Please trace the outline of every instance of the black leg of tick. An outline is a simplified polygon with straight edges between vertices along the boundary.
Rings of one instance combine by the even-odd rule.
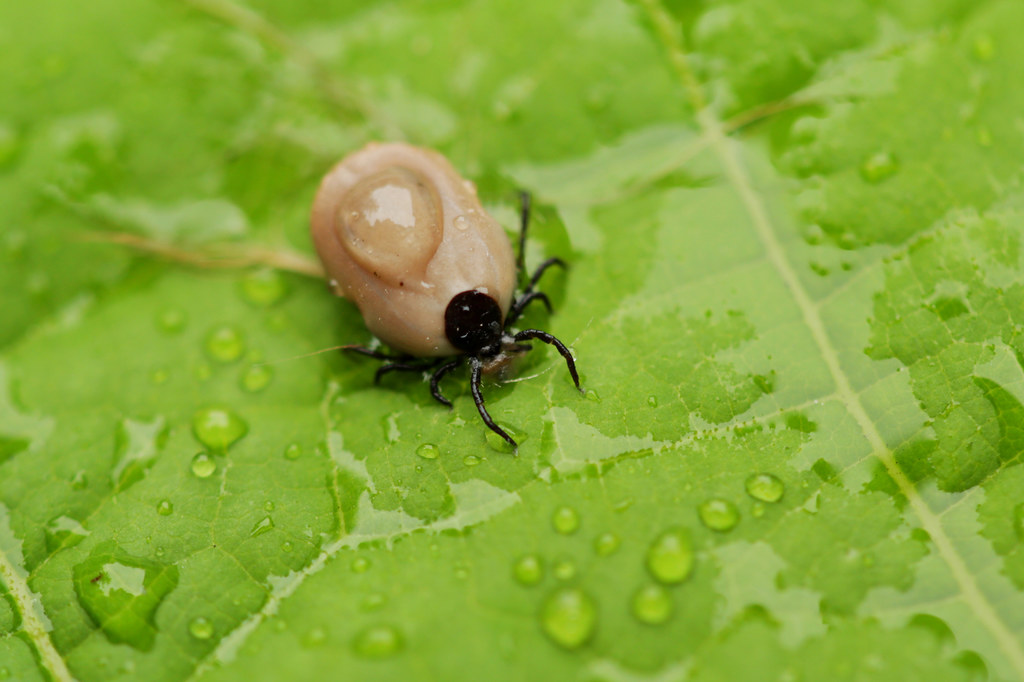
[[[518,449],[517,443],[502,429],[495,423],[485,408],[484,401],[480,388],[482,369],[482,362],[477,358],[474,357],[470,359],[471,372],[470,385],[472,394],[479,413],[486,426],[500,436],[513,447],[513,451],[517,453]]]
[[[551,257],[542,262],[534,272],[530,279],[525,291],[531,293],[543,274],[550,267],[556,265],[563,268],[567,268],[567,264],[560,258],[556,257]]]
[[[517,333],[514,338],[516,342],[525,340],[534,339],[540,340],[555,347],[565,360],[569,371],[575,384],[576,388],[582,392],[578,375],[573,357],[566,346],[559,340],[550,333],[535,329],[528,329]]]
[[[350,345],[341,347],[343,351],[362,355],[381,360],[404,362],[412,359],[412,356],[406,355],[393,355],[374,349],[358,346]]]
[[[542,301],[550,314],[552,311],[552,307],[550,301],[546,295],[541,292],[531,291],[522,295],[514,301],[506,318],[505,325],[507,326],[513,324],[521,315],[529,303],[535,300]]]
[[[444,376],[451,371],[460,366],[464,358],[458,357],[442,365],[435,370],[430,380],[431,394],[437,401],[450,408],[452,407],[452,403],[440,393],[439,383]]]
[[[421,372],[429,370],[433,368],[437,365],[437,361],[432,361],[428,362],[413,363],[401,362],[389,362],[383,365],[376,371],[374,382],[376,384],[380,382],[381,377],[388,373],[396,371],[413,372]]]

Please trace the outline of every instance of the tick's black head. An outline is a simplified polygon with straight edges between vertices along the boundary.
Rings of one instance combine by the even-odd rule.
[[[460,350],[472,355],[477,355],[490,347],[498,349],[502,336],[502,311],[497,301],[480,291],[470,290],[458,294],[452,298],[445,311],[445,329],[446,335],[451,344]]]

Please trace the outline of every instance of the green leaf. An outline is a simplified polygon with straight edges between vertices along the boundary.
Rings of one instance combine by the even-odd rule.
[[[1012,0],[892,1],[467,0],[321,3],[212,0],[50,2],[0,4],[0,509],[0,680],[596,679],[607,680],[1016,680],[1024,678],[1024,212],[1021,132],[1024,7]],[[371,360],[318,350],[372,341],[356,309],[312,278],[267,267],[311,254],[307,212],[321,176],[341,157],[373,139],[402,139],[446,154],[514,239],[520,187],[535,198],[527,263],[558,254],[571,266],[543,277],[555,310],[530,309],[522,324],[549,330],[572,347],[587,394],[577,393],[558,354],[540,343],[517,368],[517,380],[484,387],[488,410],[521,444],[516,457],[480,421],[464,373],[444,379],[451,412],[436,404],[418,375],[392,373],[376,386]],[[203,268],[112,244],[111,235],[196,254],[255,257],[261,268]]]

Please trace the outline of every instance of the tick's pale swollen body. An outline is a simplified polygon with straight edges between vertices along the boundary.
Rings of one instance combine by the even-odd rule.
[[[577,389],[579,378],[570,352],[554,335],[535,329],[509,332],[529,302],[539,300],[551,309],[546,295],[533,289],[544,271],[552,265],[565,266],[561,259],[551,258],[541,264],[516,297],[516,289],[523,274],[523,250],[529,214],[529,196],[522,193],[521,229],[518,258],[514,254],[503,229],[481,206],[472,183],[461,178],[448,161],[436,152],[403,144],[371,144],[341,160],[323,179],[312,208],[311,222],[314,245],[335,292],[356,303],[370,332],[398,353],[393,355],[355,346],[348,349],[386,361],[375,378],[392,371],[433,371],[430,382],[433,398],[450,407],[452,403],[439,392],[442,377],[468,360],[474,401],[485,424],[515,448],[517,443],[487,414],[480,388],[481,375],[503,370],[513,357],[531,348],[523,342],[536,339],[554,346],[565,360]]]

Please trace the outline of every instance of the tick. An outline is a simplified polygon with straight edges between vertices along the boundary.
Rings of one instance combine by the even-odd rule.
[[[520,192],[520,230],[517,256],[498,222],[483,210],[472,183],[463,179],[440,153],[400,143],[371,144],[345,157],[325,175],[312,206],[311,229],[314,245],[334,292],[356,303],[368,329],[395,353],[386,353],[372,348],[349,346],[345,350],[383,360],[374,381],[393,371],[430,372],[430,391],[436,400],[451,409],[452,403],[441,393],[440,380],[465,363],[469,363],[471,396],[484,423],[517,451],[517,442],[490,417],[481,390],[482,376],[500,373],[518,356],[530,350],[529,341],[538,340],[554,346],[564,359],[576,387],[582,391],[574,360],[568,348],[552,334],[538,329],[512,330],[529,303],[540,301],[551,311],[549,298],[535,288],[546,269],[566,266],[557,256],[543,261],[528,278],[525,273],[524,248],[530,213],[530,195]]]

